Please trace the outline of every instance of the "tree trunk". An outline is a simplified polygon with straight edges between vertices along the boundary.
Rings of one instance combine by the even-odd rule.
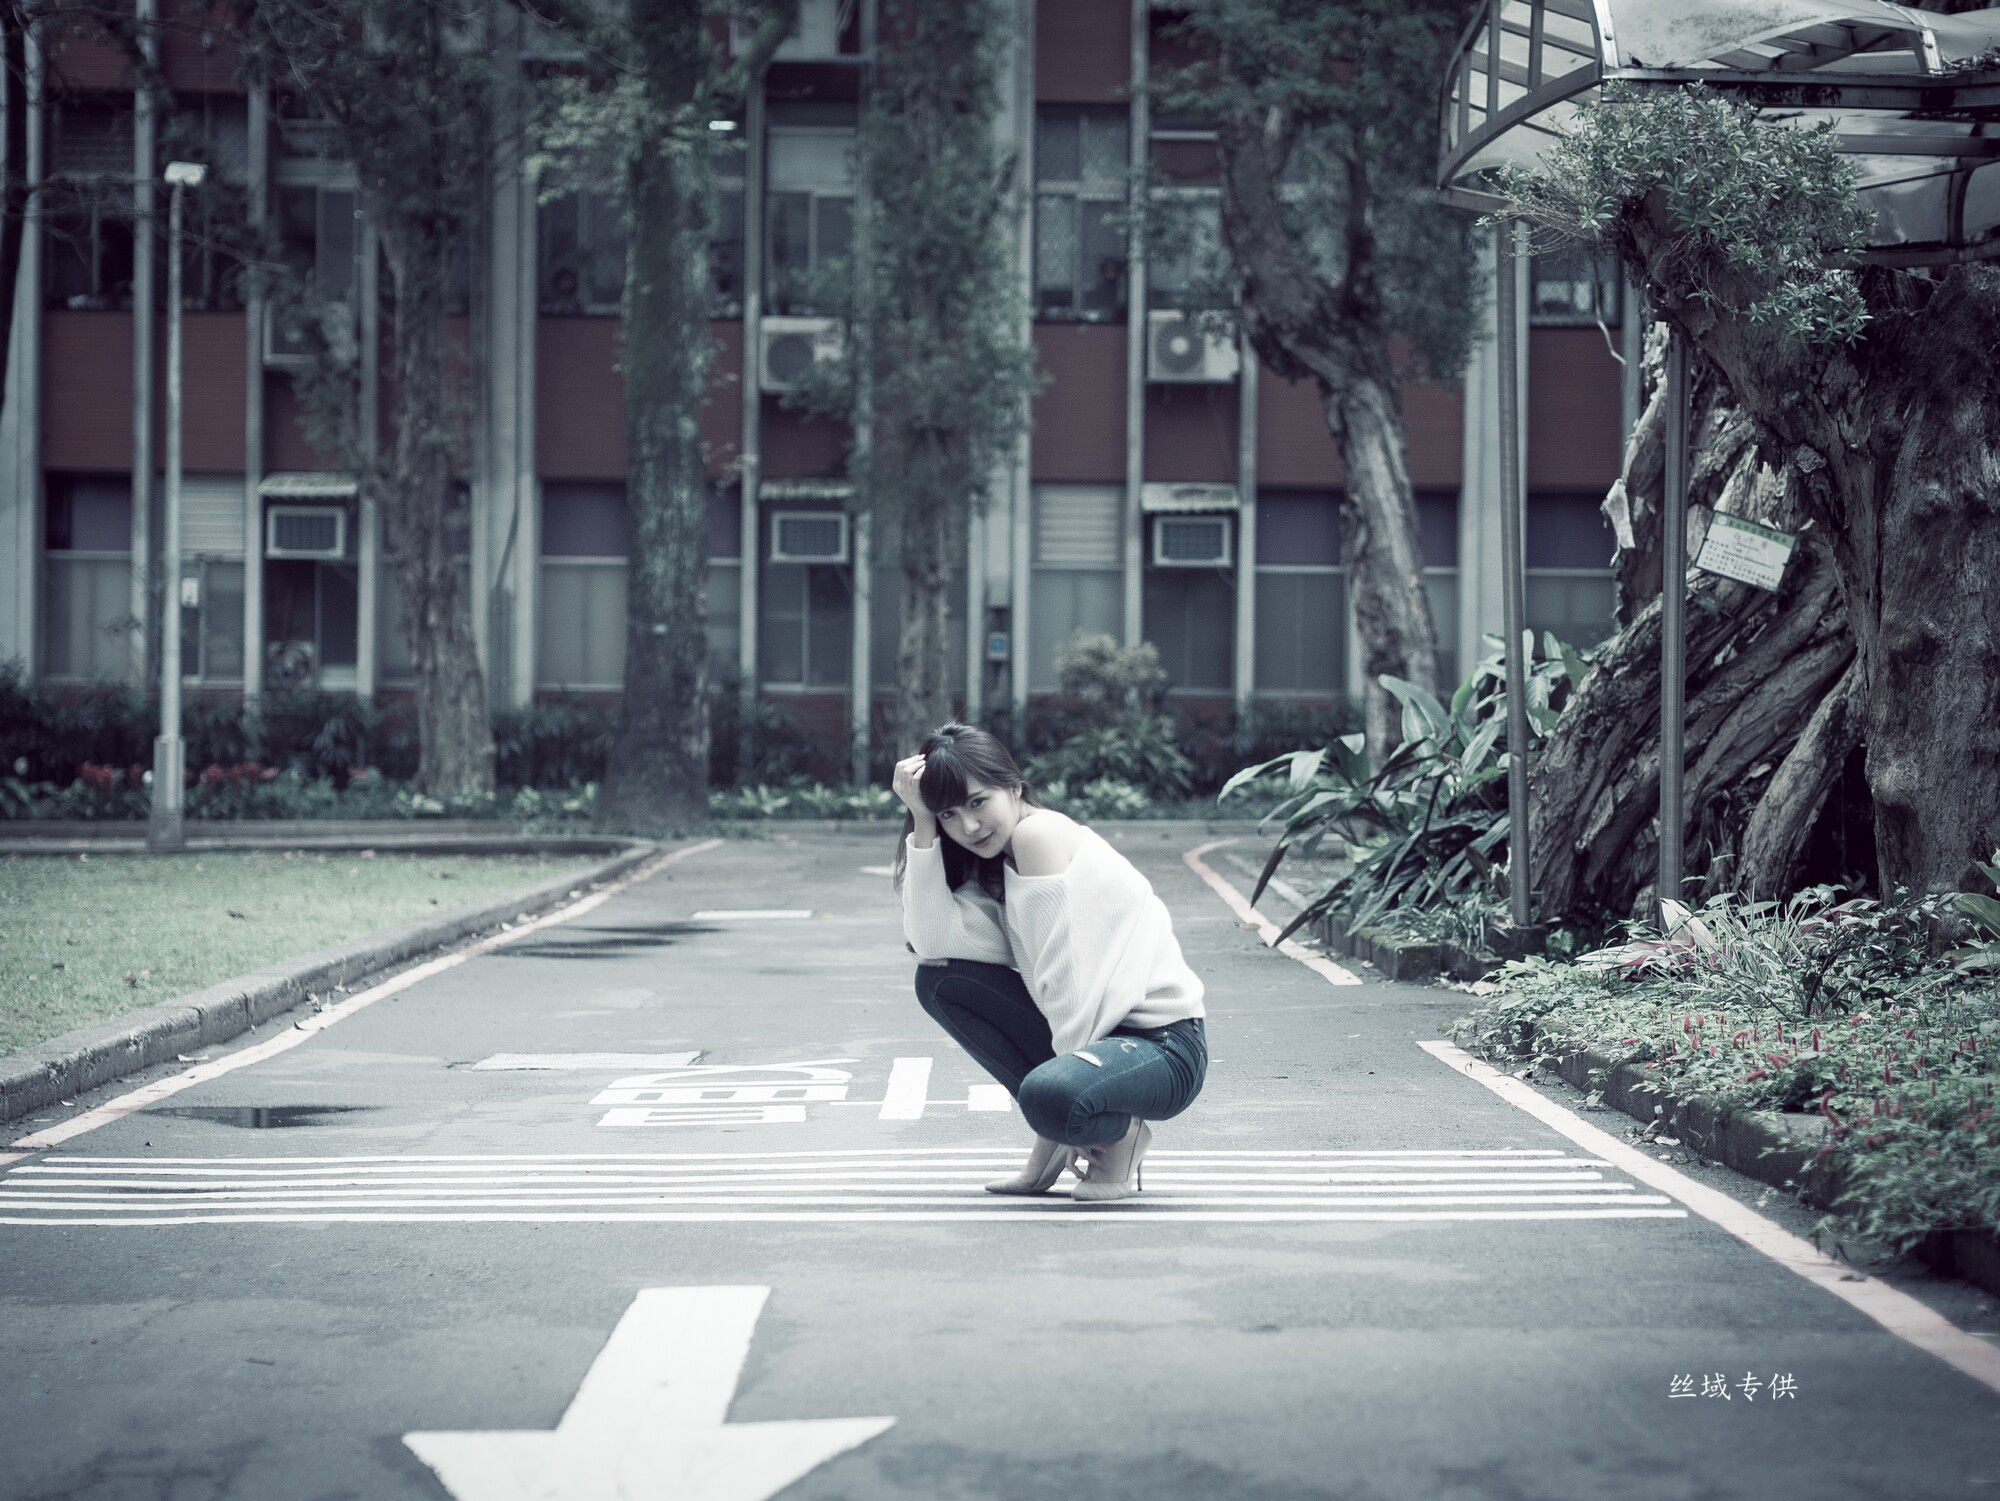
[[[1840,754],[1828,776],[1808,775],[1795,742],[1848,672],[1854,654],[1829,557],[1809,536],[1776,594],[1695,570],[1688,575],[1686,646],[1686,742],[1692,757],[1683,774],[1690,873],[1703,876],[1703,892],[1749,880],[1764,893],[1784,886],[1845,754]],[[1624,914],[1650,906],[1658,852],[1660,659],[1659,552],[1665,393],[1657,379],[1606,506],[1623,541],[1617,564],[1624,629],[1607,645],[1530,767],[1530,818],[1537,900],[1552,915]],[[1791,493],[1759,459],[1752,429],[1717,378],[1697,365],[1691,428],[1701,445],[1691,460],[1691,531],[1703,525],[1712,508],[1782,527],[1797,525]],[[1839,720],[1830,715],[1818,743],[1837,751]],[[1650,366],[1657,377],[1661,346],[1655,341]]]
[[[453,546],[453,379],[447,339],[445,285],[450,240],[420,227],[383,223],[379,232],[395,295],[392,343],[394,368],[393,459],[387,471],[373,474],[400,585],[402,631],[413,657],[420,750],[416,784],[434,798],[473,797],[494,790],[494,745],[472,623],[466,571]]]
[[[1714,304],[1680,296],[1685,275],[1673,262],[1679,234],[1664,206],[1651,201],[1625,225],[1627,255],[1676,300],[1667,311],[1727,377],[1798,496],[1799,515],[1826,539],[1857,648],[1869,785],[1873,799],[1879,876],[1883,890],[1949,891],[1974,881],[1977,863],[2000,843],[2000,584],[2000,365],[1993,360],[1993,330],[2000,325],[2000,269],[1962,265],[1930,273],[1867,269],[1859,277],[1870,320],[1858,342],[1830,349],[1811,349],[1728,311],[1742,301],[1724,281]]]
[[[953,685],[949,669],[952,658],[948,606],[955,561],[962,550],[958,507],[930,505],[909,508],[901,520],[901,592],[896,704],[893,723],[894,745],[899,755],[911,754],[934,728],[952,718]]]
[[[1436,630],[1423,584],[1420,534],[1407,463],[1407,436],[1376,275],[1365,167],[1350,160],[1344,274],[1338,287],[1327,281],[1286,221],[1276,163],[1283,161],[1284,126],[1265,113],[1244,112],[1219,121],[1223,229],[1234,271],[1240,316],[1256,354],[1281,377],[1315,381],[1342,466],[1341,549],[1350,582],[1364,666],[1368,745],[1378,761],[1400,741],[1400,708],[1378,681],[1386,672],[1433,691],[1438,688]]]
[[[709,483],[698,423],[711,365],[709,240],[715,212],[713,175],[706,132],[690,140],[683,121],[702,91],[704,42],[700,0],[632,7],[632,32],[647,121],[682,138],[668,142],[646,129],[625,162],[628,215],[623,354],[628,452],[627,499],[631,517],[624,694],[597,811],[602,825],[655,830],[685,827],[706,817],[709,740],[705,601]]]

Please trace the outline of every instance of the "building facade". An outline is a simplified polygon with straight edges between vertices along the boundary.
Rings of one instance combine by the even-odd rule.
[[[24,246],[0,447],[0,654],[50,682],[144,678],[167,599],[178,612],[189,692],[238,695],[289,682],[391,697],[410,683],[379,520],[306,438],[293,385],[299,343],[203,231],[206,215],[240,214],[276,230],[289,261],[322,295],[351,307],[363,351],[371,350],[378,261],[351,175],[269,91],[243,90],[226,36],[169,23],[156,42],[172,110],[133,91],[122,55],[90,38],[41,38],[33,63],[45,96],[28,141],[42,206]],[[1214,139],[1194,121],[1154,116],[1140,89],[1150,69],[1175,63],[1169,12],[1141,0],[1018,0],[1001,129],[1019,167],[1014,249],[1045,383],[1028,434],[971,531],[955,608],[965,706],[972,715],[1051,691],[1057,650],[1078,629],[1154,643],[1187,711],[1337,701],[1357,692],[1359,672],[1338,540],[1340,467],[1314,390],[1278,378],[1199,315],[1194,253],[1148,260],[1122,227],[1126,182],[1150,167],[1197,231],[1217,215]],[[713,479],[708,625],[716,666],[833,742],[885,717],[897,637],[895,540],[869,524],[843,476],[844,434],[785,405],[787,384],[835,332],[812,299],[815,269],[847,251],[855,191],[850,161],[869,18],[853,0],[805,0],[801,23],[738,120],[722,121],[724,213],[714,255],[714,386],[701,426]],[[496,154],[459,322],[474,386],[464,537],[480,651],[495,706],[618,691],[624,646],[625,438],[618,356],[624,237],[615,203],[585,192],[539,201],[512,151]],[[1609,630],[1611,536],[1597,512],[1633,413],[1633,323],[1615,280],[1581,261],[1523,263],[1528,620],[1578,644]],[[1500,621],[1497,443],[1490,336],[1457,387],[1411,381],[1403,391],[1426,568],[1447,677],[1469,665]],[[170,156],[208,163],[183,260],[184,477],[180,559],[161,557],[165,277],[159,173]],[[496,6],[494,46],[507,77],[544,60]],[[521,89],[501,87],[501,128],[520,119]]]

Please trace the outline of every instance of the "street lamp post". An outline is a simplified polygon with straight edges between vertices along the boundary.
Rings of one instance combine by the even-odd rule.
[[[182,237],[184,189],[201,185],[206,170],[203,164],[177,161],[168,164],[165,175],[170,191],[163,571],[167,579],[162,616],[161,730],[155,744],[148,847],[157,850],[179,849],[184,845],[183,809],[184,753],[181,737],[181,632],[183,583],[181,572],[182,392]]]

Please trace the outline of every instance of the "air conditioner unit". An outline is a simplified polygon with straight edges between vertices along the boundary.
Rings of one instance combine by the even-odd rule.
[[[1240,365],[1233,332],[1205,327],[1201,319],[1189,313],[1163,310],[1149,313],[1147,379],[1156,383],[1225,383],[1235,380]]]
[[[776,563],[845,564],[848,560],[848,517],[842,511],[777,511],[772,514],[771,543],[768,561]]]
[[[855,55],[841,51],[842,34],[852,32],[857,0],[800,0],[797,20],[793,29],[773,53],[773,61],[822,61]],[[747,49],[752,35],[752,28],[743,22],[731,22],[731,55],[739,55]]]
[[[321,505],[271,505],[266,512],[266,558],[278,559],[340,560],[346,555],[346,508]]]
[[[843,345],[838,321],[833,318],[768,316],[761,320],[760,390],[770,394],[793,390],[813,364],[838,358]]]
[[[1231,534],[1228,516],[1221,515],[1160,515],[1153,518],[1153,562],[1159,566],[1184,567],[1225,567],[1231,564]]]

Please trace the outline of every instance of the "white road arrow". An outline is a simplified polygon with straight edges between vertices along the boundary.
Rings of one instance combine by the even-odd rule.
[[[765,1501],[822,1464],[892,1427],[893,1417],[725,1423],[768,1287],[644,1288],[620,1320],[555,1431],[411,1432],[404,1440],[460,1501]]]

